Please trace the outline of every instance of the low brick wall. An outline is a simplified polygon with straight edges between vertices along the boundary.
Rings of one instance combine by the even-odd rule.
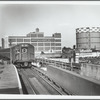
[[[47,69],[47,75],[50,77],[66,89],[72,92],[73,94],[78,95],[100,95],[100,81],[87,78],[78,74],[74,73],[70,71],[69,71],[59,68],[51,66],[48,66]]]

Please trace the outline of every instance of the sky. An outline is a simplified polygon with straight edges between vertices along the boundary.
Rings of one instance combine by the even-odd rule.
[[[62,34],[62,47],[66,46],[67,47],[71,47],[74,45],[76,45],[76,28],[83,27],[100,27],[100,7],[99,3],[98,5],[92,4],[94,5],[85,4],[87,5],[79,4],[65,4],[67,3],[61,4],[1,4],[0,2],[0,38],[4,38],[8,36],[25,36],[30,32],[34,32],[37,27],[40,29],[40,32],[44,32],[44,35],[47,36],[52,36],[52,34],[57,32]],[[1,40],[0,43],[1,45]]]

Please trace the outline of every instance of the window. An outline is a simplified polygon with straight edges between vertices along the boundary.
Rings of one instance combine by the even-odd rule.
[[[38,51],[43,51],[43,47],[38,47]]]
[[[37,46],[37,43],[30,43],[34,46]]]
[[[61,42],[61,39],[55,39],[55,42]]]
[[[30,42],[30,39],[24,39],[24,42]]]
[[[43,43],[38,43],[38,46],[43,46]]]
[[[31,37],[37,37],[37,34],[31,34]]]
[[[17,39],[17,42],[23,42],[23,39]]]
[[[31,39],[31,42],[37,42],[37,39]]]
[[[43,34],[38,34],[38,37],[43,37]]]
[[[16,39],[9,39],[9,42],[16,42]]]
[[[52,39],[49,41],[53,42],[56,40]]]
[[[56,46],[61,46],[61,43],[56,43]]]
[[[50,47],[45,47],[46,52],[47,51],[50,50]]]
[[[61,50],[61,47],[56,47],[56,50]]]
[[[52,36],[56,38],[61,38],[61,33],[56,33]]]
[[[51,43],[51,46],[55,46],[55,43]]]
[[[52,50],[55,50],[55,47],[51,47]]]
[[[41,39],[36,40],[39,42],[43,42],[45,40]]]
[[[45,39],[45,42],[51,42],[51,40],[49,39]]]
[[[45,46],[50,46],[50,43],[45,43]]]

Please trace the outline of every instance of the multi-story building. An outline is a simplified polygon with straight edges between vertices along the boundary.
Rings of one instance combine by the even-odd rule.
[[[29,33],[25,36],[9,36],[8,39],[8,43],[9,41],[8,47],[11,47],[17,44],[22,43],[29,43],[33,45],[34,47],[35,45],[35,52],[38,53],[61,53],[61,33],[55,33],[51,36],[44,36],[44,32],[39,32],[39,27],[38,29],[37,27],[35,32],[31,32]]]
[[[80,28],[77,28],[76,31],[76,43],[77,47],[79,50],[84,49],[91,49],[100,50],[100,27],[84,27]]]

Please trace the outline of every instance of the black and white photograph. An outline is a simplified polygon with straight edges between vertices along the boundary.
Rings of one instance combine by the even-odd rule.
[[[80,98],[82,95],[82,98],[90,97],[91,98],[99,98],[100,94],[100,1],[41,1],[30,1],[32,2],[24,1],[0,1],[0,98],[14,98],[12,97],[21,98],[40,98],[38,99],[45,98],[49,99],[52,98],[76,98],[74,97]]]

